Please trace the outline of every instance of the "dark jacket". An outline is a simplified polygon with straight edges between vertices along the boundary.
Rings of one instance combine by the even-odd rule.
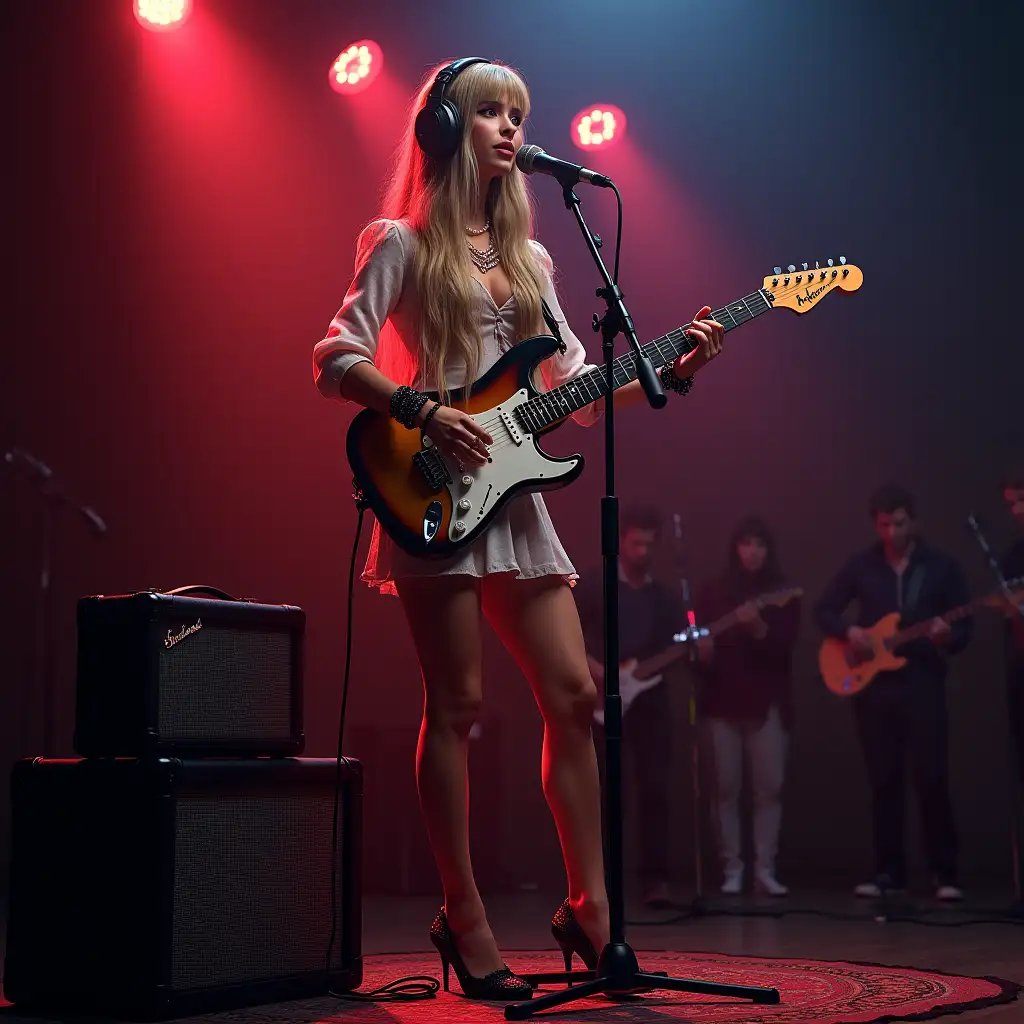
[[[1007,619],[1005,630],[1005,662],[1008,676],[1018,681],[1020,685],[1024,685],[1024,617],[1017,615]],[[1004,578],[1009,581],[1024,578],[1024,538],[1016,542],[1002,557],[1000,565]]]
[[[853,623],[862,627],[872,626],[888,613],[901,612],[901,628],[939,616],[968,601],[967,587],[962,571],[951,558],[918,539],[904,573],[900,577],[885,558],[883,546],[879,543],[849,559],[829,585],[814,608],[815,620],[825,635],[842,638],[849,624],[843,614],[854,601],[858,607]],[[927,638],[920,638],[900,647],[896,653],[909,659],[907,669],[923,671],[936,680],[944,679],[946,671],[946,661],[940,649]],[[971,619],[963,618],[951,624],[952,636],[946,650],[953,655],[966,647],[972,632]]]
[[[716,636],[713,661],[703,663],[700,670],[704,681],[699,698],[700,713],[705,716],[759,724],[764,722],[773,706],[778,707],[783,723],[790,728],[793,717],[792,678],[792,658],[799,628],[801,613],[800,601],[795,599],[780,607],[765,607],[760,613],[769,630],[762,639],[755,638],[744,625],[737,625]],[[745,601],[768,591],[780,589],[785,584],[760,585],[754,582],[746,585],[723,578],[702,588],[694,602],[698,626],[706,626],[730,612]]]
[[[686,627],[685,615],[678,592],[653,579],[636,588],[620,578],[619,585],[619,629],[620,661],[634,658],[642,660],[658,653],[672,644],[674,635]],[[603,629],[603,571],[599,568],[586,574],[583,580],[573,588],[588,654],[601,664],[604,660]]]

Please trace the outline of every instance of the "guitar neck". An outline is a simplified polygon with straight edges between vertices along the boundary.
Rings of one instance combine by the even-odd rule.
[[[711,623],[708,627],[709,635],[714,636],[731,628],[739,623],[738,607]],[[783,590],[762,595],[751,600],[760,611],[770,604],[777,598],[787,599],[798,595],[800,591],[787,591]]]
[[[529,432],[539,432],[605,395],[608,390],[604,366],[589,371],[518,406],[515,414]],[[773,308],[764,288],[712,312],[711,318],[722,324],[726,333]],[[641,346],[656,369],[697,348],[686,334],[688,324]],[[637,378],[636,358],[631,350],[613,362],[614,391]]]
[[[887,648],[892,649],[910,641],[927,636],[936,618],[932,618],[901,630],[889,637],[885,644]],[[949,624],[971,615],[975,611],[983,604],[986,598],[979,598],[952,610],[937,618]]]
[[[679,643],[639,663],[635,671],[638,678],[644,678],[657,672],[689,653],[690,643]],[[714,621],[707,627],[707,633],[712,637],[734,626],[739,622],[738,609],[734,609],[725,615]],[[761,610],[780,596],[797,596],[799,592],[781,591],[763,595],[751,600]]]

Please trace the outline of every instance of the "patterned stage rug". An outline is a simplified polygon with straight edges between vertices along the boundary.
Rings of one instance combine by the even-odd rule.
[[[782,1002],[773,1006],[758,1006],[737,1000],[655,991],[623,1003],[598,996],[544,1012],[536,1020],[604,1022],[680,1022],[732,1024],[860,1024],[931,1019],[1015,1000],[1022,986],[1001,979],[965,977],[915,969],[871,964],[794,959],[756,958],[703,953],[639,952],[641,968],[702,980],[778,988]],[[452,992],[418,1002],[369,1004],[318,998],[190,1018],[208,1024],[311,1024],[321,1021],[342,1024],[418,1024],[422,1022],[497,1022],[503,1020],[502,1005],[474,1002],[461,997],[453,972],[451,982]],[[438,957],[427,953],[368,956],[362,992],[408,975],[440,976]],[[560,970],[560,957],[550,951],[509,951],[508,962],[514,970],[537,973]]]

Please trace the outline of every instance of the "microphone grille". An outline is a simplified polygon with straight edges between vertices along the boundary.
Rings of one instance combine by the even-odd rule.
[[[524,174],[533,174],[534,162],[537,156],[543,154],[544,150],[540,146],[532,145],[523,145],[518,151],[516,157],[516,163],[518,167]]]

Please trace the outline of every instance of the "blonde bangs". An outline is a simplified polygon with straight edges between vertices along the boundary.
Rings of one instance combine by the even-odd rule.
[[[474,64],[464,70],[453,82],[448,94],[459,108],[465,121],[470,121],[478,105],[484,100],[495,100],[520,109],[525,117],[530,113],[530,99],[527,87],[521,76],[512,69],[500,64]]]

